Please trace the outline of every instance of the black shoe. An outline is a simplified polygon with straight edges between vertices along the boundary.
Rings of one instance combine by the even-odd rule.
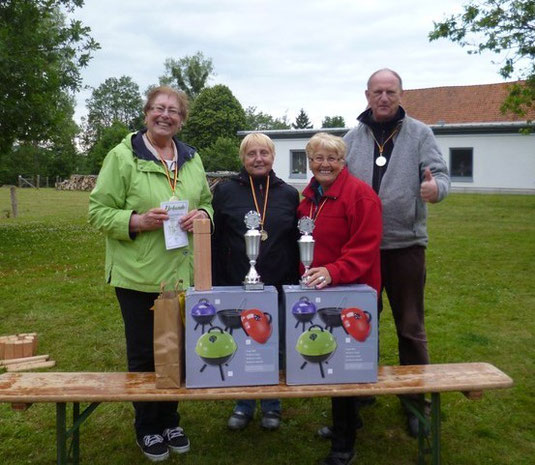
[[[177,453],[184,453],[190,451],[190,443],[188,438],[181,427],[175,427],[171,428],[168,428],[163,431],[162,435],[166,444],[171,451]]]
[[[280,426],[281,420],[281,416],[279,412],[275,411],[268,411],[263,414],[261,421],[261,427],[267,430],[277,430]]]
[[[156,434],[152,435],[145,435],[141,438],[137,438],[137,443],[143,452],[146,457],[151,461],[156,462],[165,460],[169,457],[169,453],[167,445],[165,443],[164,439],[161,435]]]
[[[355,460],[356,456],[353,451],[347,452],[337,452],[331,451],[327,457],[320,462],[320,465],[347,465],[351,464]]]
[[[250,422],[252,418],[240,411],[235,411],[229,418],[227,425],[229,429],[234,430],[241,430],[245,428]]]

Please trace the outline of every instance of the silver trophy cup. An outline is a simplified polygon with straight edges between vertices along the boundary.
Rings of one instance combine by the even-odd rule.
[[[255,266],[259,251],[261,240],[261,232],[257,229],[260,224],[260,215],[254,211],[250,211],[245,216],[244,220],[248,229],[244,236],[247,256],[249,260],[250,268],[244,279],[243,286],[245,290],[263,290],[264,286],[258,273]]]
[[[298,241],[301,262],[305,269],[304,273],[300,280],[301,288],[306,290],[308,287],[308,279],[305,275],[309,269],[312,263],[314,254],[314,246],[315,242],[311,234],[312,234],[314,227],[314,221],[308,217],[302,217],[298,223],[298,228],[302,235],[301,236]]]

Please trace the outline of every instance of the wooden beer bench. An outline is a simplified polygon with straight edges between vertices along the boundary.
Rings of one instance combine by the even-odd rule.
[[[377,383],[360,384],[312,385],[287,386],[281,377],[281,384],[272,386],[188,389],[155,389],[155,373],[134,373],[112,372],[99,373],[83,372],[43,372],[7,373],[0,375],[0,402],[9,403],[16,409],[24,409],[33,403],[56,402],[57,465],[79,464],[80,426],[101,402],[215,400],[254,398],[288,398],[417,394],[431,394],[431,415],[429,420],[422,413],[422,406],[411,406],[417,412],[420,422],[420,436],[418,440],[418,464],[424,464],[428,455],[434,465],[440,464],[440,393],[456,391],[461,392],[469,399],[480,399],[485,390],[508,388],[513,385],[513,380],[497,368],[487,363],[455,363],[412,366],[381,366],[379,370]],[[67,426],[66,403],[73,403],[73,416],[71,428]],[[90,404],[80,413],[80,402]],[[428,437],[424,437],[424,428],[431,432]],[[70,437],[70,450],[66,447]]]

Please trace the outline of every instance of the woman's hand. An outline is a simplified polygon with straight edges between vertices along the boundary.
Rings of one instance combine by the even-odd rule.
[[[308,271],[304,276],[308,278],[307,286],[311,287],[315,287],[317,289],[321,289],[329,285],[332,281],[329,271],[324,267],[315,267],[317,268],[312,268],[308,270]]]
[[[209,216],[207,212],[203,210],[194,209],[189,212],[180,220],[180,225],[182,229],[188,232],[193,232],[193,224],[194,220],[199,219],[209,219]]]
[[[142,214],[131,214],[129,228],[131,232],[139,233],[139,232],[156,230],[162,228],[163,222],[169,218],[166,210],[161,208],[154,208]]]

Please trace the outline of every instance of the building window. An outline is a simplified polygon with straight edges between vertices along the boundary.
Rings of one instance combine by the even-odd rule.
[[[306,156],[306,152],[304,151],[290,150],[290,178],[306,179],[307,167]]]
[[[473,148],[450,148],[450,176],[452,181],[471,182],[473,181]]]

